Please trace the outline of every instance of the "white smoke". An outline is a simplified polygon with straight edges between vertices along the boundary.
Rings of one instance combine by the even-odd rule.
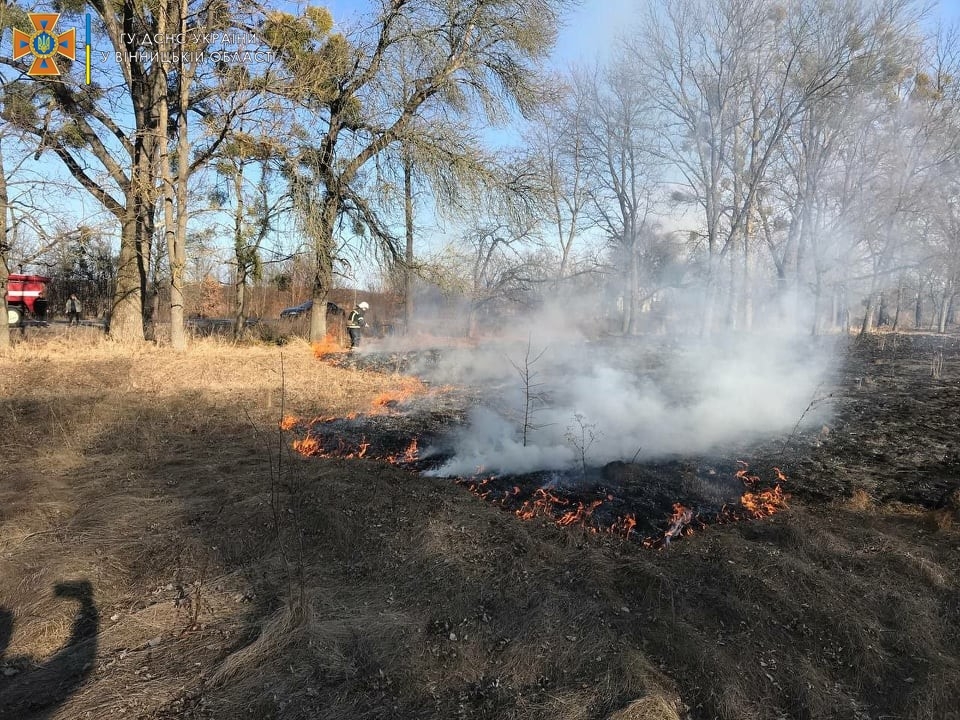
[[[431,475],[513,474],[578,467],[582,463],[596,467],[614,460],[653,459],[673,455],[698,455],[790,433],[802,416],[811,421],[823,419],[809,408],[820,396],[832,354],[830,341],[741,334],[724,339],[647,337],[588,340],[571,333],[565,324],[559,334],[549,332],[557,316],[553,311],[537,319],[524,339],[518,326],[515,340],[444,353],[441,362],[419,370],[428,380],[476,387],[483,404],[470,413],[466,425],[445,440],[453,445],[442,450],[450,458]],[[531,372],[530,384],[520,378],[524,366]],[[528,391],[535,398],[527,404]],[[526,425],[523,419],[529,405]]]
[[[571,466],[576,458],[572,447],[561,443],[557,443],[546,437],[537,437],[537,443],[522,444],[522,430],[513,422],[489,408],[480,406],[470,410],[468,424],[457,431],[451,439],[454,443],[455,455],[440,467],[427,474],[439,476],[467,476],[489,472],[498,474],[508,472],[516,474],[528,473],[540,470],[561,470]]]

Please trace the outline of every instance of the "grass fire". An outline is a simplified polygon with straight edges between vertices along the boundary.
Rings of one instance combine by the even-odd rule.
[[[0,69],[0,720],[960,720],[960,31],[957,0],[396,0],[313,3],[196,0],[84,2],[9,0],[0,7],[7,51]]]
[[[931,709],[948,718],[958,693],[960,622],[953,612],[960,581],[960,511],[948,443],[956,420],[960,345],[941,346],[919,336],[899,338],[897,348],[877,342],[851,344],[822,394],[831,398],[831,415],[805,410],[778,432],[655,452],[644,424],[622,426],[642,433],[613,443],[603,416],[586,410],[562,428],[545,428],[579,392],[546,392],[523,439],[523,418],[510,412],[518,387],[507,374],[465,372],[461,347],[399,357],[371,350],[318,362],[308,344],[271,348],[213,346],[190,354],[191,372],[174,371],[163,350],[128,359],[110,346],[48,345],[41,363],[26,354],[0,358],[7,379],[3,416],[19,418],[4,452],[19,470],[2,485],[0,629],[11,628],[0,662],[0,717],[33,718],[32,698],[54,698],[63,716],[222,717],[242,706],[265,718],[276,704],[266,690],[287,687],[286,702],[303,717],[330,707],[348,718],[389,706],[391,717],[562,717],[573,700],[605,719],[625,707],[668,708],[678,718],[844,717],[837,708],[918,718]],[[682,420],[681,403],[706,407],[688,383],[672,387],[661,382],[647,346],[630,372]],[[126,375],[128,385],[103,382],[92,405],[89,382],[63,385],[62,378],[92,377]],[[138,434],[136,453],[118,445],[118,428]],[[930,353],[942,354],[941,378],[930,383]],[[93,671],[76,674],[62,658],[84,658]],[[469,437],[484,421],[483,406],[498,432]],[[483,460],[463,473],[449,473],[468,458]],[[400,361],[419,376],[397,375]],[[275,378],[283,364],[283,395]]]

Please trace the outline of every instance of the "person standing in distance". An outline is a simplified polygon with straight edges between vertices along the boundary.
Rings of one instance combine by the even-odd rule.
[[[369,304],[365,302],[360,302],[351,313],[347,322],[347,327],[350,338],[350,349],[352,350],[360,345],[361,333],[361,328],[368,326],[364,317],[365,311],[369,309]]]
[[[81,303],[75,294],[71,294],[66,303],[65,310],[68,320],[68,326],[75,324],[79,326],[80,322],[80,318],[82,311],[82,305]]]
[[[38,321],[45,323],[48,309],[48,301],[43,290],[41,290],[40,293],[34,302],[34,313]]]

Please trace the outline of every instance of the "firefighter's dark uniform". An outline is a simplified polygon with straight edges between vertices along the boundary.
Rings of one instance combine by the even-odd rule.
[[[366,322],[364,318],[364,310],[357,305],[351,313],[348,319],[347,327],[350,338],[350,345],[351,349],[356,347],[360,344],[361,334],[361,328],[366,326]]]

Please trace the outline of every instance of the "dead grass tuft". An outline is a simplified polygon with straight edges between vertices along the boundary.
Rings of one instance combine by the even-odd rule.
[[[242,673],[255,673],[259,669],[281,660],[288,655],[291,647],[304,641],[315,621],[311,618],[310,603],[303,605],[285,606],[264,622],[261,631],[255,640],[238,651],[231,654],[215,670],[208,680],[208,684],[212,687],[220,686],[233,679]]]
[[[609,716],[608,720],[681,720],[676,710],[676,700],[670,701],[659,695],[654,695],[636,700],[625,708]]]
[[[938,508],[927,513],[926,518],[927,525],[936,531],[943,532],[955,530],[960,524],[960,511],[943,508]]]
[[[846,504],[850,509],[862,513],[875,511],[876,506],[874,498],[865,490],[861,488],[855,488],[852,493]]]

